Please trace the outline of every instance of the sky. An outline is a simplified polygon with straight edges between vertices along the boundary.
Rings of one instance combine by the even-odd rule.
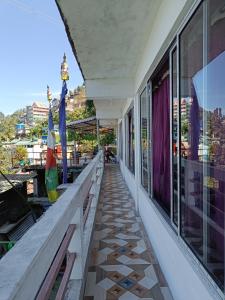
[[[205,109],[213,111],[217,108],[222,108],[222,113],[225,114],[224,106],[225,107],[224,101],[225,89],[224,81],[225,75],[225,67],[224,69],[225,61],[225,51],[221,53],[202,69],[196,73],[193,79],[194,84],[197,95],[198,100],[200,105],[204,107]]]
[[[72,90],[83,83],[83,79],[78,66],[67,37],[63,23],[54,0],[0,0],[0,83],[0,111],[6,115],[32,104],[35,101],[40,101],[47,104],[46,89],[48,84],[52,92],[53,96],[59,96],[62,85],[60,77],[60,68],[64,52],[66,53],[69,69],[70,79],[68,82],[68,88]]]

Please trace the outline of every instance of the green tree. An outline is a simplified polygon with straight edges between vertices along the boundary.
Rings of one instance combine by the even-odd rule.
[[[16,165],[26,161],[28,157],[27,149],[23,146],[17,146],[15,150],[14,157],[14,164]]]
[[[110,131],[105,133],[100,135],[100,145],[102,146],[111,145],[109,144],[114,144],[115,142],[116,137],[113,131]]]
[[[67,115],[67,121],[73,121],[80,120],[95,116],[96,114],[96,110],[94,105],[93,100],[87,100],[85,106],[80,108],[76,108],[73,112],[69,112]]]
[[[37,122],[36,123],[30,130],[29,138],[30,137],[32,139],[36,137],[37,138],[41,138],[43,132],[43,128],[47,128],[48,126],[48,120],[41,120]]]
[[[0,145],[0,170],[4,173],[6,174],[9,173],[12,166],[11,157],[10,151],[9,151]]]
[[[183,137],[187,139],[188,129],[189,131],[189,125],[188,120],[183,120],[181,126],[181,133]]]
[[[84,119],[86,118],[85,109],[86,108],[82,107],[80,108],[76,108],[73,112],[69,112],[66,117],[67,117],[67,121],[71,122],[74,121]]]
[[[0,113],[0,142],[3,141],[9,141],[15,138],[16,130],[15,132],[15,127],[17,123],[20,123],[21,118],[24,113],[24,110],[17,110],[17,111],[12,114],[13,115],[4,116],[4,114]]]
[[[86,103],[85,112],[86,118],[91,117],[96,115],[96,110],[94,105],[93,100],[87,100]]]
[[[0,121],[4,119],[5,117],[3,113],[1,111],[0,113]]]

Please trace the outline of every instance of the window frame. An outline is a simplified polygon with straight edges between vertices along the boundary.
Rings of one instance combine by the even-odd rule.
[[[171,224],[177,233],[180,234],[180,103],[179,98],[180,100],[180,96],[179,65],[180,67],[179,60],[179,42],[177,37],[173,44],[169,50],[169,61],[170,83],[170,175],[170,181],[171,205],[170,218]],[[173,160],[173,108],[173,52],[175,51],[177,52],[176,59],[177,67],[176,65],[177,71],[176,83],[177,87],[176,90],[178,102],[177,109],[177,151],[178,155],[177,166],[177,211],[178,209],[177,225],[174,221],[174,196],[173,189],[174,191],[173,173],[174,169]]]
[[[150,147],[151,143],[150,134],[150,104],[148,92],[148,88],[149,87],[145,86],[142,91],[139,98],[139,109],[140,107],[139,113],[139,117],[140,123],[139,121],[140,129],[140,151],[141,157],[140,170],[140,181],[141,185],[148,194],[149,195],[151,191],[151,181],[150,154]],[[143,175],[144,177],[143,168],[143,161],[142,142],[142,96],[145,92],[146,107],[147,111],[147,128],[146,126],[147,132],[147,179],[147,190],[144,186]]]
[[[118,127],[119,129],[119,157],[122,162],[123,160],[123,156],[124,158],[123,151],[123,121],[121,120]]]
[[[135,176],[135,132],[134,111],[134,107],[133,102],[132,104],[129,108],[126,114],[125,124],[126,136],[126,157],[125,162],[126,160],[126,165],[130,172]],[[134,134],[134,142],[132,160],[133,162],[131,166],[131,152],[132,142],[131,135]],[[132,122],[132,129],[130,132],[130,125],[129,118],[131,118]]]

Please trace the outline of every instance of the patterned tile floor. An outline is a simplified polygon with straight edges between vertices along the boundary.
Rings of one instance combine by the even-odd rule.
[[[85,290],[84,300],[134,300],[138,299],[153,300],[171,300],[173,299],[163,275],[157,262],[150,244],[146,240],[143,227],[140,218],[136,215],[134,203],[117,165],[106,165],[103,180],[100,196],[100,200],[97,212],[92,252],[89,265]]]

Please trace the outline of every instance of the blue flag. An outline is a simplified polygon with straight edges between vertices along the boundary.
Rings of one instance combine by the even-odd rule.
[[[63,81],[60,104],[59,109],[59,130],[61,145],[62,149],[63,167],[63,183],[67,183],[67,151],[66,132],[66,122],[65,103],[65,97],[67,93],[67,88],[66,81]]]

